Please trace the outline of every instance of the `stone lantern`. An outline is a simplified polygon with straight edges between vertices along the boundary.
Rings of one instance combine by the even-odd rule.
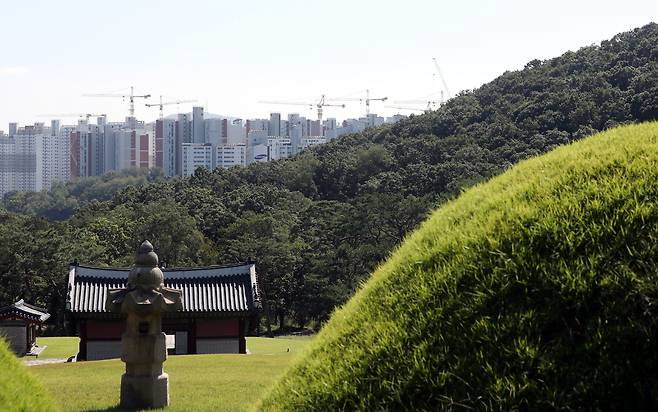
[[[135,265],[130,271],[126,288],[109,290],[105,304],[107,312],[120,313],[126,316],[126,329],[122,336],[122,353],[121,360],[127,365],[121,381],[121,407],[129,409],[161,408],[169,405],[168,376],[163,370],[163,362],[167,359],[166,337],[161,328],[162,312],[182,310],[182,291],[164,287],[164,276],[158,265],[158,257],[154,252],[150,242],[144,241],[138,249]]]

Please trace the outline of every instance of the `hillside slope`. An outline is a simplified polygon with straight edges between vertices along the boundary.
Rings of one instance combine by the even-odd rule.
[[[557,409],[654,410],[658,407],[658,209],[658,122],[613,129],[522,163],[486,184],[478,185],[436,211],[373,275],[363,289],[333,316],[304,357],[278,383],[260,405],[263,410],[419,410],[454,409],[495,410],[553,410]]]
[[[14,355],[10,352],[5,341],[0,338],[0,411],[9,412],[17,411],[32,412],[50,412],[59,410],[59,409],[35,378],[29,374]]]

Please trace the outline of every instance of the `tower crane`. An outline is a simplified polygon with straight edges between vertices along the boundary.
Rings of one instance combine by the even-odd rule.
[[[178,104],[189,103],[193,103],[197,101],[198,100],[185,100],[175,101],[163,102],[162,100],[163,96],[161,94],[160,98],[160,102],[158,103],[152,104],[146,103],[145,106],[150,107],[160,106],[159,107],[159,118],[162,119],[163,117],[163,106],[168,105]]]
[[[449,99],[451,98],[451,94],[447,85],[447,84],[436,59],[436,58],[433,57],[432,59],[437,73],[439,76],[442,83],[444,89],[447,94],[447,98]],[[443,100],[443,95],[442,97],[442,102]]]
[[[127,94],[106,93],[94,94],[84,94],[83,97],[118,97],[124,100],[129,98],[129,111],[130,117],[134,117],[134,99],[139,98],[147,99],[152,96],[150,94],[140,95],[134,95],[134,87],[130,86],[130,94],[126,95]]]
[[[55,118],[59,117],[64,118],[78,117],[80,118],[84,117],[85,118],[87,123],[88,123],[90,118],[93,117],[104,117],[108,116],[105,114],[101,114],[79,113],[69,113],[67,114],[53,114],[37,115],[40,117],[48,117]]]
[[[318,119],[321,123],[323,116],[323,107],[339,107],[344,108],[346,104],[332,104],[325,102],[329,99],[324,98],[326,97],[323,94],[317,103],[309,102],[311,103],[301,102],[295,102],[273,101],[261,101],[258,103],[269,104],[273,104],[292,105],[303,106],[316,107],[317,109]]]
[[[413,107],[395,106],[384,106],[387,108],[392,108],[400,110],[419,111],[427,112],[427,110],[424,110],[417,107]]]
[[[365,102],[366,106],[366,114],[369,115],[370,113],[370,102],[373,101],[380,101],[384,102],[389,98],[387,97],[376,98],[372,98],[371,99],[369,90],[366,90],[366,97],[364,98],[345,98],[331,99],[329,100],[336,101],[354,101]]]
[[[405,100],[394,101],[395,104],[425,104],[426,106],[426,110],[428,111],[432,109],[434,105],[442,105],[444,102],[444,94],[442,90],[441,92],[441,96],[440,100],[421,99]]]

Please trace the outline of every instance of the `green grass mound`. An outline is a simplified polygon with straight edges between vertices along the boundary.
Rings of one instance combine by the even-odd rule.
[[[593,409],[616,410],[656,410],[658,406],[658,122],[614,129],[522,163],[487,183],[477,186],[435,212],[375,273],[358,294],[334,315],[301,359],[291,368],[262,401],[259,408],[267,410],[515,410]]]
[[[27,372],[25,368],[9,349],[5,341],[0,338],[0,411],[22,411],[37,412],[42,411],[49,412],[59,410],[50,397],[44,390],[34,377]]]

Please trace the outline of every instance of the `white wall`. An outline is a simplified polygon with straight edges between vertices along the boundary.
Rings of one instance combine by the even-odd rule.
[[[114,341],[105,341],[100,340],[96,341],[87,341],[87,360],[96,360],[116,358],[120,358],[122,350],[121,341],[116,340]]]
[[[227,338],[223,339],[197,339],[196,346],[197,354],[228,353],[239,353],[239,339],[235,338]]]

